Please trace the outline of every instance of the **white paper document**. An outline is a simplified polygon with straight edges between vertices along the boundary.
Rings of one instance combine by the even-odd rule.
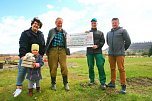
[[[94,43],[93,38],[93,32],[88,32],[90,33],[81,33],[71,34],[67,35],[67,47],[72,47],[70,48],[75,47],[79,47],[77,48],[81,47],[79,48],[84,47],[92,47]]]

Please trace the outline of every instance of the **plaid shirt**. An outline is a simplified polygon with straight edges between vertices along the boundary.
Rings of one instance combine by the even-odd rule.
[[[53,47],[58,47],[56,46],[64,47],[64,43],[63,34],[62,32],[59,32],[56,34],[55,35],[52,41],[53,41],[52,44]]]

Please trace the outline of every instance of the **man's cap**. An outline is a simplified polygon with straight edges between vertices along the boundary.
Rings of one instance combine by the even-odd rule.
[[[35,50],[39,51],[39,45],[37,44],[32,44],[31,50]]]
[[[97,20],[98,19],[94,18],[90,21],[93,22],[93,21],[97,22]]]

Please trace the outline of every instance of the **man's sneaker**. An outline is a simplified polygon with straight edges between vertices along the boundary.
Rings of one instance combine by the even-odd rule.
[[[19,95],[21,95],[19,94],[23,91],[21,90],[23,89],[17,88],[13,94],[14,94],[14,97],[17,97]]]
[[[88,86],[92,86],[96,84],[95,82],[90,82],[89,81]]]
[[[126,94],[126,85],[121,85],[121,88],[120,93],[125,94]]]
[[[106,89],[106,85],[105,84],[101,84],[101,89],[104,90]]]
[[[52,84],[51,89],[55,91],[56,91],[56,84]]]
[[[115,88],[115,83],[110,82],[107,86],[107,87],[111,88]]]
[[[70,89],[68,83],[64,85],[64,89],[67,91],[71,90]]]

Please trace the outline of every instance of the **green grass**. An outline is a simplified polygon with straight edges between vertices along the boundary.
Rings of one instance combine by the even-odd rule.
[[[117,69],[117,74],[116,89],[110,89],[108,88],[104,91],[99,88],[100,85],[98,79],[98,72],[96,67],[95,66],[96,79],[97,85],[93,86],[87,86],[87,82],[89,81],[88,76],[88,69],[86,61],[86,58],[70,58],[67,60],[69,73],[69,82],[70,90],[71,91],[67,92],[63,89],[62,76],[61,78],[60,68],[58,68],[57,81],[57,91],[52,91],[50,88],[50,78],[49,69],[46,65],[42,70],[42,74],[43,78],[41,81],[41,93],[36,93],[36,91],[34,91],[34,95],[30,98],[27,94],[28,90],[27,86],[28,82],[27,80],[24,81],[23,86],[23,91],[20,96],[14,98],[12,94],[14,92],[15,88],[16,79],[17,73],[17,69],[6,69],[2,71],[0,71],[0,101],[34,101],[32,100],[39,101],[152,101],[152,58],[144,57],[146,58],[125,58],[125,64],[127,79],[133,82],[131,82],[127,84],[127,94],[119,94],[118,91],[120,90],[119,77],[119,73]],[[105,68],[107,80],[107,84],[110,80],[110,73],[109,64],[107,59],[106,57]],[[135,83],[138,82],[140,83]]]

